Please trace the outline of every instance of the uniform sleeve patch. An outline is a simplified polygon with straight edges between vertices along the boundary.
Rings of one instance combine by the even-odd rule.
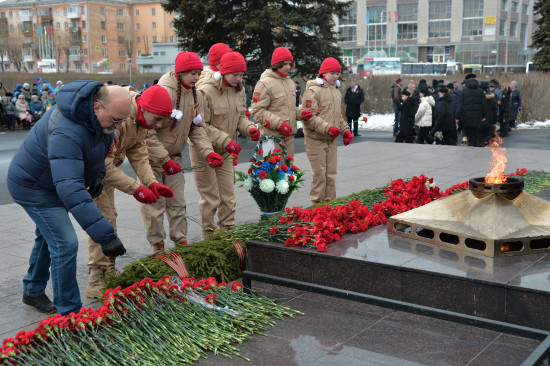
[[[312,102],[312,100],[306,100],[305,107],[307,108],[311,108]]]
[[[253,102],[258,102],[260,96],[260,92],[254,92],[253,97],[251,98]]]

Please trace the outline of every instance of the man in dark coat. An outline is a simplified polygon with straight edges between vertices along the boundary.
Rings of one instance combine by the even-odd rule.
[[[485,95],[486,99],[486,117],[485,121],[483,121],[479,130],[480,134],[478,138],[478,142],[480,147],[485,146],[494,138],[494,134],[497,121],[498,111],[498,107],[497,98],[494,92],[491,91],[489,87],[489,82],[483,81],[480,85]]]
[[[399,143],[403,142],[408,143],[413,143],[413,132],[415,120],[415,114],[417,109],[417,105],[415,105],[413,100],[410,96],[410,92],[405,88],[402,93],[402,103],[400,103],[399,108],[400,112],[401,112],[399,124],[399,131],[396,138],[395,142]]]
[[[462,125],[463,136],[467,138],[469,146],[478,146],[479,129],[482,122],[485,121],[486,109],[485,107],[486,99],[484,94],[480,87],[475,74],[467,74],[465,88],[459,93],[455,119]]]
[[[434,125],[435,135],[442,145],[456,145],[457,141],[457,134],[454,116],[454,104],[453,99],[448,92],[448,88],[444,86],[440,86],[438,89],[438,93],[439,101],[436,106],[434,112]]]
[[[511,95],[511,105],[509,121],[509,125],[510,129],[515,129],[516,125],[515,123],[517,119],[519,111],[521,111],[522,107],[521,97],[520,92],[517,88],[517,81],[513,81],[510,83]]]
[[[401,102],[401,85],[403,80],[399,77],[395,79],[395,84],[393,85],[391,90],[392,104],[394,111],[394,121],[393,132],[394,136],[397,136],[399,130],[400,112],[399,106]]]
[[[362,89],[355,81],[350,81],[350,87],[346,91],[345,97],[346,111],[347,122],[350,128],[353,132],[354,136],[361,136],[358,133],[358,120],[361,115],[361,105],[365,98],[364,93]]]
[[[78,312],[82,305],[76,275],[78,239],[69,216],[69,212],[91,238],[100,244],[105,255],[111,257],[125,254],[125,249],[113,227],[91,200],[101,193],[102,186],[101,181],[106,172],[105,159],[112,145],[115,128],[128,119],[132,107],[130,97],[126,90],[118,86],[107,86],[95,81],[75,81],[64,86],[58,93],[57,102],[35,125],[26,137],[10,163],[7,179],[7,187],[15,202],[21,205],[36,225],[36,236],[29,262],[29,269],[23,280],[24,288],[23,303],[35,307],[39,312],[52,314],[58,311],[62,315]],[[45,293],[51,270],[53,304]]]

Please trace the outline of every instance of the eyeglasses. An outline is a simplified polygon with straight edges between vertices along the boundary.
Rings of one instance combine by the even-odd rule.
[[[123,119],[115,119],[108,113],[106,108],[105,107],[102,103],[98,101],[98,102],[103,108],[108,116],[111,120],[114,126],[116,124],[122,123],[128,120],[131,117],[127,117]]]

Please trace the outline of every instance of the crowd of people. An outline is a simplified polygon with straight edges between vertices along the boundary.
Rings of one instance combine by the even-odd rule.
[[[447,84],[442,80],[433,80],[432,85],[428,85],[425,79],[421,79],[417,86],[414,80],[410,80],[407,86],[402,88],[403,80],[399,76],[392,87],[391,95],[395,118],[393,132],[396,138],[394,142],[417,143],[426,143],[448,145],[457,145],[460,132],[462,135],[461,146],[485,146],[497,135],[504,137],[517,127],[515,123],[522,106],[520,92],[517,87],[517,82],[513,81],[509,84],[501,84],[495,79],[479,82],[476,78],[476,74],[470,73],[465,78],[460,89],[457,81]]]
[[[91,298],[101,297],[107,274],[117,274],[116,257],[127,252],[117,232],[114,188],[131,195],[139,202],[147,240],[154,254],[164,252],[167,238],[176,245],[188,245],[184,173],[182,167],[182,155],[188,142],[195,183],[200,194],[199,211],[203,240],[211,237],[216,230],[229,230],[235,223],[234,167],[241,149],[236,140],[239,134],[258,142],[263,134],[281,139],[289,157],[293,158],[297,120],[302,120],[307,155],[311,163],[313,180],[309,196],[314,203],[334,198],[337,154],[336,138],[341,135],[346,146],[354,139],[351,129],[341,113],[340,64],[335,58],[327,58],[321,63],[318,78],[307,83],[302,106],[297,106],[296,84],[288,76],[295,63],[291,51],[284,47],[274,49],[270,67],[264,71],[253,92],[251,114],[247,108],[247,99],[242,81],[247,69],[245,58],[223,43],[212,45],[209,54],[209,66],[204,68],[199,56],[192,52],[179,52],[173,70],[165,74],[151,87],[138,91],[131,84],[125,87],[82,80],[69,83],[54,92],[56,103],[44,109],[13,158],[8,171],[7,187],[15,202],[21,205],[36,225],[34,243],[24,284],[23,302],[43,313],[59,312],[63,315],[78,311],[82,305],[76,278],[76,258],[78,239],[69,217],[69,212],[89,236],[89,278],[85,294]],[[17,102],[28,103],[23,91],[11,97],[17,101],[13,108],[4,108],[9,113],[18,114]],[[127,176],[119,168],[126,158],[136,173],[137,180]],[[44,292],[51,273],[53,303]],[[49,88],[42,83],[33,83],[33,89]],[[357,103],[359,91],[353,88],[353,98]],[[164,227],[164,217],[168,219],[168,234]]]

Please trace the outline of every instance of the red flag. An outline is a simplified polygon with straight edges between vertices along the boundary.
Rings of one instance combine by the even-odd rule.
[[[395,22],[398,22],[398,13],[399,12],[395,11]]]
[[[391,22],[391,11],[388,11],[388,22]]]

